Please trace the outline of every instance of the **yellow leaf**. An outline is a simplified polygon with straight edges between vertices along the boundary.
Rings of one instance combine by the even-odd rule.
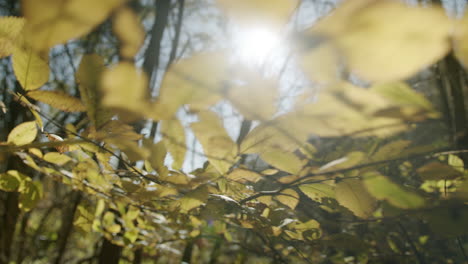
[[[206,202],[209,194],[208,189],[204,184],[203,186],[191,191],[179,200],[181,213],[182,212],[187,212],[192,209],[198,207]]]
[[[50,105],[53,107],[66,112],[81,112],[86,110],[85,107],[78,98],[72,96],[64,92],[58,91],[44,91],[31,91],[27,93],[27,96],[39,101]]]
[[[163,141],[166,148],[171,155],[174,161],[172,165],[173,167],[178,169],[182,168],[184,162],[187,149],[186,148],[186,142],[185,129],[182,124],[178,119],[171,119],[169,120],[165,120],[160,122],[161,128],[161,133],[163,137]]]
[[[204,152],[211,164],[217,169],[220,174],[225,174],[235,162],[235,158],[237,149],[236,145],[227,133],[221,121],[215,113],[207,111],[198,113],[200,121],[192,124],[191,127],[196,137],[200,142],[203,148]]]
[[[101,76],[105,69],[104,64],[104,59],[96,54],[84,55],[82,59],[75,77],[79,86],[81,99],[86,107],[88,116],[97,129],[99,128],[111,118],[112,114],[101,105],[101,96],[99,88]]]
[[[442,8],[430,7],[410,7],[398,1],[382,0],[384,1],[357,0],[359,1],[347,1],[337,8],[336,12],[320,22],[311,32],[317,36],[330,36],[337,45],[351,71],[370,81],[384,81],[406,79],[444,56],[450,50],[449,36],[451,32],[451,22]]]
[[[298,174],[302,169],[304,162],[292,152],[287,152],[281,149],[277,148],[270,148],[265,151],[260,153],[261,158],[266,162],[272,166],[283,171],[288,172],[292,174]]]
[[[247,80],[245,85],[230,87],[227,93],[227,98],[246,119],[253,120],[269,120],[276,111],[277,87],[277,83],[271,79],[260,78],[251,74]]]
[[[147,100],[147,95],[148,81],[146,75],[138,69],[131,63],[126,62],[122,62],[114,67],[104,72],[101,81],[103,93],[102,104],[107,107],[132,114],[140,114],[148,109]]]
[[[28,42],[34,49],[41,50],[45,50],[59,44],[63,44],[69,40],[83,36],[105,20],[113,10],[125,2],[125,0],[102,0],[98,1],[92,0],[44,0],[40,1],[32,0],[22,0],[23,13],[27,21],[25,28]]]
[[[42,189],[42,184],[39,182],[27,181],[25,184],[24,189],[23,187],[20,191],[19,202],[19,208],[20,208],[25,211],[28,211],[32,209],[42,197],[43,192]]]
[[[299,3],[299,0],[217,0],[218,5],[231,17],[235,19],[239,23],[244,23],[247,25],[255,23],[273,24],[270,26],[282,26],[287,23],[287,22]]]
[[[9,134],[7,140],[7,142],[12,144],[15,145],[24,145],[33,142],[36,137],[38,131],[37,130],[36,122],[32,121],[28,121],[30,122],[25,122],[15,127]]]
[[[146,140],[142,143],[149,146],[148,147],[151,153],[148,159],[148,160],[153,168],[158,172],[158,175],[163,176],[167,176],[169,172],[167,167],[164,165],[164,161],[166,157],[167,151],[166,153],[166,148],[163,141],[161,141],[155,144],[150,140]]]
[[[262,175],[250,170],[238,168],[236,168],[226,176],[228,179],[242,183],[249,182],[256,182],[262,178]]]
[[[371,216],[377,205],[376,200],[373,196],[371,196],[364,186],[364,185],[360,180],[354,179],[347,179],[343,180],[337,184],[335,190],[336,200],[343,206],[347,208],[351,211],[357,216],[363,218],[368,218]]]
[[[144,41],[145,37],[145,32],[143,27],[137,16],[131,9],[127,8],[120,8],[114,17],[113,22],[113,30],[116,35],[120,41],[120,53],[123,57],[127,58],[131,58],[135,56],[139,50]]]
[[[12,57],[12,63],[14,71],[18,81],[21,85],[26,91],[40,88],[43,85],[49,80],[49,69],[48,60],[34,51],[30,48],[16,48]]]
[[[328,184],[322,183],[316,183],[312,184],[306,184],[299,186],[299,189],[307,196],[311,199],[317,202],[322,202],[324,198],[335,198],[335,191],[334,187]]]
[[[8,56],[12,54],[17,43],[23,28],[25,22],[23,17],[0,17],[0,58]]]
[[[43,158],[45,161],[53,163],[61,166],[72,160],[69,156],[56,152],[49,152],[45,154]]]
[[[276,196],[276,200],[294,210],[299,202],[299,195],[295,190],[291,189],[288,189],[281,191],[281,193]]]
[[[171,119],[180,107],[185,104],[190,104],[191,108],[196,110],[205,109],[221,99],[220,93],[223,87],[223,81],[228,79],[227,72],[227,62],[223,53],[200,53],[190,58],[181,60],[171,65],[163,78],[159,95],[158,100],[154,106],[152,117],[155,119]]]
[[[461,20],[457,21],[454,31],[453,38],[453,43],[452,41],[454,53],[457,58],[462,64],[464,67],[468,67],[468,16],[465,15]]]

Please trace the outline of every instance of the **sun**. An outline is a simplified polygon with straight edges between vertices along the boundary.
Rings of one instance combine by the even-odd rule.
[[[270,62],[281,54],[284,53],[285,45],[280,33],[267,27],[257,26],[248,27],[244,26],[245,27],[233,29],[232,35],[233,55],[235,59],[245,65],[256,67],[261,67]]]

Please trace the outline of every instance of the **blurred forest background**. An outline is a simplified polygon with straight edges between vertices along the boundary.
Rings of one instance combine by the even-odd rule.
[[[468,51],[468,19],[465,14],[466,1],[317,0],[0,0],[0,264],[21,263],[348,263],[468,263],[468,185],[466,169],[468,165],[467,79]]]

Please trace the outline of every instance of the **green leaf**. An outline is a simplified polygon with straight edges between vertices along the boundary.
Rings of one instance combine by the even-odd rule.
[[[86,110],[85,106],[82,103],[79,99],[61,91],[31,91],[27,93],[27,96],[39,101],[50,105],[53,107],[66,112],[82,112]]]
[[[406,209],[419,208],[425,205],[425,201],[423,197],[391,181],[386,177],[382,175],[377,172],[368,172],[363,175],[365,185],[369,193],[374,197],[379,200],[386,200],[392,205],[396,207]]]
[[[24,145],[33,142],[37,135],[37,129],[36,122],[32,121],[28,122],[25,122],[17,126],[9,133],[8,137],[7,142],[12,144],[15,145]]]
[[[12,17],[6,16],[8,17],[0,17],[0,58],[5,57],[11,55],[14,51],[16,45],[17,45],[20,38],[25,21],[23,17]]]
[[[56,152],[49,152],[45,154],[43,158],[45,161],[49,162],[62,166],[68,162],[72,161],[72,157],[71,159],[69,156]]]
[[[19,204],[19,208],[20,208],[25,211],[28,211],[34,208],[37,203],[42,197],[42,184],[39,182],[27,181],[24,186],[24,187],[20,189]]]
[[[30,48],[16,48],[12,57],[12,64],[16,77],[18,81],[21,85],[24,90],[28,91],[37,89],[44,85],[49,79],[49,71],[50,71],[47,58],[34,51]]]
[[[336,186],[335,191],[336,200],[339,204],[347,208],[351,211],[357,216],[361,218],[367,218],[371,217],[377,205],[375,198],[371,196],[364,186],[363,182],[359,180],[355,179],[348,179],[340,181]]]
[[[20,179],[19,179],[13,175],[12,175],[8,173],[4,173],[0,174],[0,190],[6,191],[7,192],[11,192],[15,191],[19,188],[20,184]]]

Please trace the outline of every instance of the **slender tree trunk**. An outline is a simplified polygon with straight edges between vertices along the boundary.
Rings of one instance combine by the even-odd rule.
[[[102,247],[100,253],[98,263],[101,264],[118,264],[121,255],[122,249],[120,246],[113,244],[108,240],[104,238],[103,241]]]

